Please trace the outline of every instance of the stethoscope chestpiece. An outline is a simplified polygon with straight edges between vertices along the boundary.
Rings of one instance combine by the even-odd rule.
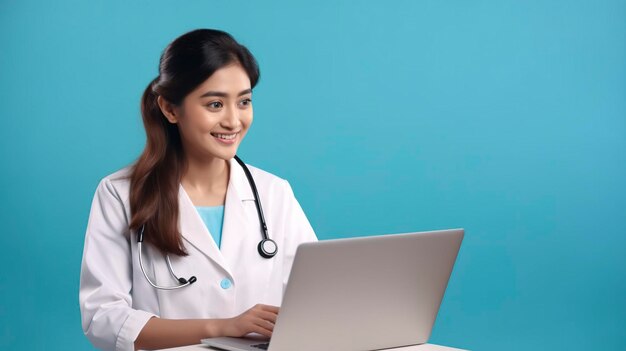
[[[277,251],[277,244],[271,239],[264,239],[258,243],[258,251],[260,255],[264,258],[268,259],[273,257],[276,255]]]

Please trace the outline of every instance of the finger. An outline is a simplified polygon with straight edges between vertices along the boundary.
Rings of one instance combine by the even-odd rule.
[[[276,314],[280,313],[279,312],[279,307],[270,305],[263,305],[259,304],[261,305],[256,305],[258,306],[263,310],[265,311],[272,312]]]
[[[273,331],[275,322],[272,321],[267,319],[261,318],[260,316],[256,316],[258,317],[252,322],[264,328],[270,330],[268,331]]]
[[[277,314],[270,312],[265,311],[261,311],[258,313],[258,317],[262,319],[270,322],[273,324],[275,324],[277,319]]]
[[[272,336],[273,326],[272,329],[265,328],[263,325],[255,323],[251,326],[250,331],[253,332],[260,334],[267,337],[271,337]]]

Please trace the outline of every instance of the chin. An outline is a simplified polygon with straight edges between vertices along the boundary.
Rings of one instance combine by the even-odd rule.
[[[234,152],[222,153],[220,153],[213,156],[222,159],[226,161],[230,161],[236,154],[236,149]]]

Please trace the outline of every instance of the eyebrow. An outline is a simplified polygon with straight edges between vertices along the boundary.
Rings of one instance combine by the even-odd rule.
[[[228,94],[223,92],[213,91],[209,91],[200,96],[202,98],[211,96],[224,97],[228,97]],[[247,89],[238,93],[238,97],[243,95],[248,94],[252,92],[252,89]]]

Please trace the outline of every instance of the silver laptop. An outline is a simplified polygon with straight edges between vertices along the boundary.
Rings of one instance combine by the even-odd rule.
[[[298,248],[271,341],[255,338],[217,338],[203,339],[202,343],[221,350],[269,351],[374,350],[420,344],[428,341],[441,302],[464,235],[464,229],[449,230],[332,240],[301,244]]]

